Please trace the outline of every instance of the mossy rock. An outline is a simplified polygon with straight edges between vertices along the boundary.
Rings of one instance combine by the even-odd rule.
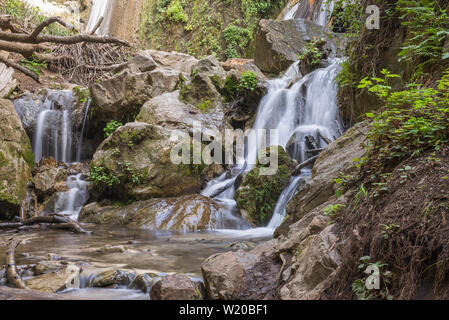
[[[236,192],[235,199],[238,207],[246,213],[247,220],[254,225],[259,226],[263,226],[267,225],[271,218],[279,196],[290,181],[291,173],[294,167],[294,163],[281,146],[273,146],[266,149],[266,154],[276,153],[278,158],[278,167],[277,172],[273,175],[261,175],[261,169],[269,167],[259,163],[246,175],[241,185]]]

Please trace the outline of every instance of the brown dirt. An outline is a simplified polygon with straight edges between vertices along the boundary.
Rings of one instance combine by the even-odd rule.
[[[394,299],[408,299],[419,298],[434,299],[449,298],[449,263],[449,146],[442,152],[434,154],[429,153],[418,158],[406,160],[396,166],[386,184],[387,189],[376,198],[371,192],[357,207],[356,199],[341,213],[335,222],[341,239],[348,239],[341,245],[342,263],[335,276],[330,279],[328,287],[321,298],[334,299],[355,299],[352,289],[352,283],[363,276],[358,272],[359,259],[364,256],[371,256],[371,262],[380,261],[389,265],[385,268],[394,273],[393,282],[386,287]],[[385,225],[393,224],[400,226],[395,230],[387,233],[385,238]],[[412,170],[404,170],[408,166]]]

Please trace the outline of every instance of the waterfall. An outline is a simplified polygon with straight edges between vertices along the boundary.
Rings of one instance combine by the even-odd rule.
[[[77,152],[76,161],[79,162],[81,161],[81,157],[83,144],[84,135],[85,127],[89,110],[91,103],[91,99],[90,97],[86,103],[83,119],[82,125],[82,129],[80,134],[78,147],[77,148]]]
[[[58,196],[55,207],[55,212],[65,215],[69,217],[74,220],[77,220],[79,212],[80,212],[87,199],[88,194],[87,190],[88,182],[82,179],[82,174],[77,174],[75,175],[71,175],[67,178],[66,183],[69,190],[66,192],[62,192],[58,194]]]
[[[294,63],[280,78],[268,81],[268,91],[261,101],[259,105],[253,129],[277,129],[278,135],[278,140],[276,144],[281,146],[296,160],[300,163],[310,158],[306,151],[306,136],[313,136],[319,148],[325,148],[325,143],[320,137],[320,133],[331,140],[336,139],[342,132],[337,103],[337,90],[334,80],[340,69],[339,60],[335,59],[329,59],[329,66],[315,71],[303,76],[299,73],[298,62]],[[243,164],[237,164],[231,171],[237,172],[237,174],[226,173],[209,183],[201,194],[208,196],[214,195],[225,187],[230,186],[215,198],[218,203],[222,203],[227,212],[222,215],[231,216],[238,210],[234,199],[235,189],[234,184],[238,175],[251,170],[256,162],[257,155],[262,145],[258,136],[256,142],[246,146],[247,150],[245,159]],[[298,187],[306,182],[312,176],[310,167],[302,170],[300,175],[291,177],[289,184],[282,192],[277,202],[271,219],[266,227],[243,230],[217,230],[217,232],[226,233],[238,238],[271,236],[276,228],[282,223],[286,216],[286,206],[295,193]],[[321,12],[312,14],[312,19],[315,23],[325,26],[334,7],[334,1],[322,1],[318,4]],[[299,2],[285,13],[284,20],[294,18],[300,6]]]
[[[35,162],[37,163],[43,158],[53,156],[57,161],[72,162],[72,127],[70,117],[70,110],[75,103],[76,99],[71,90],[49,90],[37,116],[33,141],[33,149],[35,156]]]
[[[329,22],[331,16],[333,12],[335,5],[335,0],[315,0],[318,2],[312,1],[307,1],[303,0],[298,2],[286,11],[283,17],[283,20],[300,19],[309,19],[322,27],[326,27]]]
[[[108,34],[112,13],[113,4],[114,0],[93,0],[93,4],[91,10],[88,22],[85,27],[85,31],[91,31],[95,26],[101,17],[104,17],[103,21],[100,26],[95,33],[98,35],[106,35]]]

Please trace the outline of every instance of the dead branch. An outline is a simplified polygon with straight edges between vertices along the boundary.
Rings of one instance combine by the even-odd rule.
[[[294,168],[292,175],[299,175],[301,172],[301,170],[309,165],[314,163],[317,160],[318,156],[315,156],[303,162]]]
[[[74,44],[82,42],[93,43],[104,43],[102,44],[111,43],[129,47],[130,45],[127,41],[121,40],[115,37],[107,36],[98,36],[87,34],[79,34],[71,36],[40,35],[33,37],[31,36],[33,35],[14,33],[4,32],[0,31],[0,40],[23,43],[38,44],[47,42],[57,44]]]
[[[28,230],[33,230],[40,227],[37,225],[45,225],[44,229],[53,229],[66,230],[71,231],[78,234],[88,234],[89,232],[84,230],[78,223],[70,219],[70,218],[58,215],[52,215],[50,216],[43,216],[35,217],[24,220],[20,222],[8,223],[0,223],[0,229],[16,229],[21,231]]]
[[[332,142],[332,141],[323,135],[320,130],[317,130],[317,132],[320,138],[328,144],[331,144]]]
[[[95,33],[101,25],[104,19],[104,16],[101,16],[94,27],[93,28],[89,34],[94,35]]]
[[[67,28],[72,30],[75,28],[74,27],[66,23],[58,17],[53,17],[44,21],[36,27],[36,29],[31,33],[30,38],[31,39],[36,39],[38,35],[42,32],[44,28],[54,23],[58,23]]]
[[[6,270],[7,278],[10,284],[15,288],[24,289],[28,289],[24,282],[23,281],[19,276],[17,272],[15,261],[15,250],[20,243],[20,241],[11,238],[6,255]]]
[[[4,58],[1,55],[0,57],[0,62],[21,72],[33,79],[37,82],[40,82],[39,77],[34,73],[28,69],[16,63]]]

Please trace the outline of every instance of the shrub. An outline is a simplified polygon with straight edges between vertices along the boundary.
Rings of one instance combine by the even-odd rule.
[[[117,128],[123,125],[123,124],[114,120],[110,120],[112,121],[108,122],[103,130],[105,135],[105,138],[109,137]]]
[[[167,18],[175,22],[184,22],[184,23],[188,21],[188,17],[184,10],[180,1],[178,0],[173,0],[168,7],[166,11]]]
[[[258,80],[257,76],[254,72],[250,71],[247,71],[242,74],[238,88],[239,88],[239,91],[243,91],[247,90],[250,91],[254,91],[257,86],[258,82]]]

